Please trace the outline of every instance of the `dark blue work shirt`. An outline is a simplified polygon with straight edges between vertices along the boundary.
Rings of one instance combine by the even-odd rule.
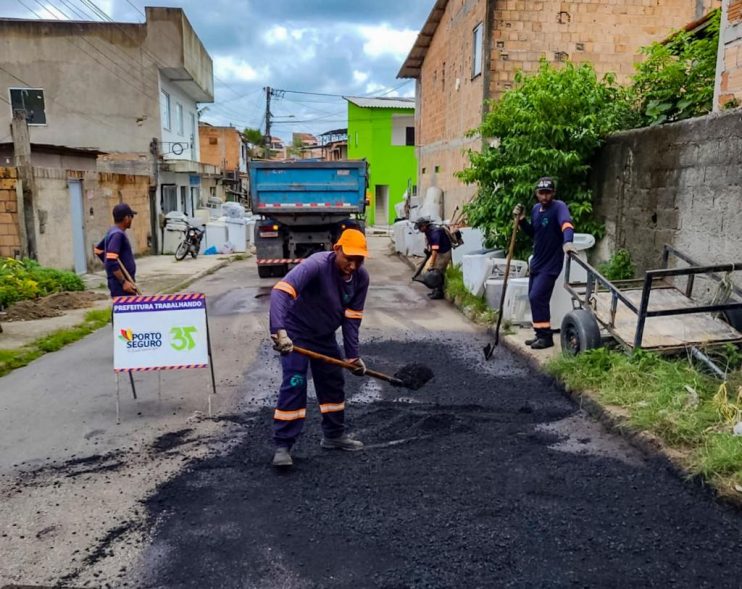
[[[425,233],[427,241],[430,247],[431,251],[436,251],[441,254],[448,252],[452,249],[451,241],[447,233],[443,228],[431,225],[429,225]]]
[[[574,226],[567,204],[560,200],[554,200],[545,208],[539,203],[534,206],[531,213],[531,220],[524,219],[520,224],[523,231],[534,239],[534,251],[530,267],[531,273],[542,272],[557,275],[562,271],[564,255],[562,247],[564,243],[572,242],[574,238]]]
[[[136,264],[132,248],[129,240],[124,231],[116,226],[112,226],[109,230],[106,235],[95,247],[94,252],[105,265],[108,279],[118,281],[112,273],[119,269],[119,264],[122,264],[134,280],[136,275]]]
[[[270,314],[270,331],[275,334],[279,329],[286,329],[290,337],[302,340],[322,340],[333,336],[338,328],[342,327],[345,357],[352,360],[358,357],[358,339],[369,283],[369,275],[363,265],[353,273],[350,280],[345,280],[336,265],[336,254],[332,252],[321,252],[312,255],[290,271],[284,278],[275,285],[271,293]]]

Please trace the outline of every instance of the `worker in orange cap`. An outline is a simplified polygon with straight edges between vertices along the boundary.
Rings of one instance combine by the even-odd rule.
[[[270,309],[270,331],[275,350],[281,353],[283,376],[274,417],[273,436],[276,447],[273,465],[279,467],[292,466],[291,449],[302,430],[306,414],[307,396],[307,375],[310,365],[322,419],[323,438],[320,445],[324,448],[357,451],[363,449],[363,444],[346,433],[344,423],[345,399],[343,369],[293,352],[294,344],[336,358],[341,357],[335,334],[338,328],[342,328],[345,358],[358,366],[352,373],[359,376],[365,375],[366,367],[359,354],[358,337],[370,277],[363,265],[368,253],[365,235],[357,229],[345,229],[331,252],[315,253],[291,270],[272,290]]]

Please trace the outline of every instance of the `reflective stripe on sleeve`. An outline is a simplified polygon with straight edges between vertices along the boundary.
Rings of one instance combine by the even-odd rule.
[[[343,401],[342,403],[332,404],[320,404],[320,410],[322,414],[326,413],[344,411],[345,409],[345,404]]]
[[[304,419],[306,415],[306,409],[302,409],[291,411],[285,411],[276,409],[274,413],[274,419],[282,421],[292,421],[300,419]]]
[[[345,317],[351,319],[359,319],[359,320],[363,318],[363,311],[358,311],[349,309],[345,309]]]
[[[119,254],[110,252],[106,254],[106,259],[114,260],[118,260],[119,258]]]
[[[285,281],[279,281],[273,288],[289,294],[293,299],[297,299],[297,293],[294,287],[289,283]]]
[[[568,229],[570,229],[574,230],[574,227],[572,223],[570,222],[564,222],[561,227],[561,229],[563,232],[567,230]]]

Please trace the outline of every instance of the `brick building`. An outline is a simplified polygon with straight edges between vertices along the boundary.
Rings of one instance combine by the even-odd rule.
[[[246,198],[248,146],[240,132],[232,126],[222,127],[200,122],[199,127],[200,154],[202,162],[215,167],[218,174],[202,178],[202,185],[207,197],[215,197],[225,201],[237,201]]]
[[[724,108],[727,104],[736,100],[738,106],[742,104],[742,0],[723,0],[723,6],[719,53],[717,64],[717,79],[715,91],[715,100],[714,104],[716,110]]]
[[[430,14],[397,76],[416,80],[416,114],[419,184],[422,195],[431,185],[443,189],[445,215],[450,216],[456,206],[471,199],[476,187],[462,185],[453,174],[467,165],[466,150],[481,148],[481,138],[466,138],[465,133],[482,122],[485,100],[495,99],[512,87],[516,71],[534,72],[541,58],[554,62],[568,61],[593,63],[599,73],[614,72],[620,81],[627,81],[640,57],[639,48],[667,36],[671,30],[680,28],[721,4],[721,0],[584,0],[578,1],[544,0],[436,0]],[[727,0],[734,4],[741,0]]]

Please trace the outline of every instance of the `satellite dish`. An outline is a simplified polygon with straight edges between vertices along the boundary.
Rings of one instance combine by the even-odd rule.
[[[175,155],[180,155],[183,153],[184,149],[183,145],[180,143],[174,143],[172,146],[172,153]]]

